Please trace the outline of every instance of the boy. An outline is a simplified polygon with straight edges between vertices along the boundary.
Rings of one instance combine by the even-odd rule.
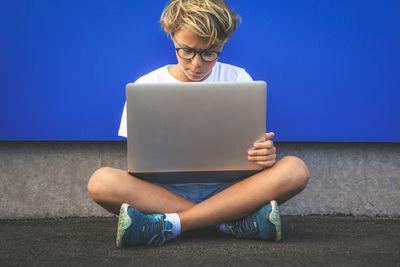
[[[276,162],[276,150],[271,140],[275,133],[265,133],[265,141],[255,143],[253,148],[248,151],[248,160],[265,167],[265,169],[252,176],[242,180],[229,183],[193,184],[160,184],[150,183],[139,179],[125,171],[107,167],[97,170],[92,176],[88,184],[88,189],[93,199],[108,211],[119,215],[116,245],[118,247],[142,244],[161,246],[166,242],[177,237],[181,232],[215,225],[222,231],[238,237],[271,240],[280,240],[281,230],[278,202],[283,203],[304,189],[309,177],[308,168],[301,159],[291,156],[286,157]],[[136,82],[206,82],[229,81],[252,81],[251,77],[244,69],[217,62],[219,56],[224,45],[237,27],[239,16],[230,10],[223,0],[170,0],[161,17],[161,26],[170,36],[175,46],[178,64],[165,66],[139,78]],[[126,137],[126,111],[124,107],[119,134]]]

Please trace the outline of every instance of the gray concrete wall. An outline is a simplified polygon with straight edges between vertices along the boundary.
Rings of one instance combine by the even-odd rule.
[[[98,168],[104,166],[126,169],[126,151],[125,142],[0,142],[0,218],[25,218],[79,216],[105,216],[110,215],[94,203],[87,192],[86,185],[91,174]],[[308,187],[300,194],[285,204],[281,208],[283,214],[303,215],[312,214],[346,214],[400,216],[400,144],[370,143],[284,143],[276,143],[279,158],[288,155],[294,155],[303,159],[310,167],[311,177]]]

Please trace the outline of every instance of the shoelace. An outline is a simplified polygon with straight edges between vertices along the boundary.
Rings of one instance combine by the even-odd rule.
[[[233,230],[235,236],[240,237],[241,237],[250,233],[254,233],[258,231],[256,223],[256,216],[254,215],[250,215],[241,219],[234,221],[231,229]]]
[[[148,248],[153,242],[155,246],[160,246],[164,244],[166,240],[166,236],[167,237],[173,234],[169,231],[164,229],[164,223],[165,216],[164,214],[161,218],[147,217],[144,222],[144,227],[143,225],[142,231],[143,237],[150,237],[146,245]]]

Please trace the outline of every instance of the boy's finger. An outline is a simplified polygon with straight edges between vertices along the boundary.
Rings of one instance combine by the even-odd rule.
[[[268,149],[264,149],[266,148],[257,150],[250,151],[249,150],[248,155],[252,156],[267,155],[268,153]]]
[[[270,160],[272,161],[259,161],[255,162],[256,164],[266,167],[270,167],[274,165],[276,161],[274,160]]]
[[[255,149],[270,148],[274,147],[273,146],[273,141],[269,140],[266,141],[258,143],[259,142],[257,142],[253,144],[254,148]]]
[[[265,137],[267,141],[268,140],[272,139],[275,135],[275,133],[273,132],[267,132],[269,133],[265,133]]]

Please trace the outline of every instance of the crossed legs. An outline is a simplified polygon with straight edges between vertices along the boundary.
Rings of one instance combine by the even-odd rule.
[[[275,165],[233,185],[212,197],[198,204],[175,194],[164,188],[139,179],[122,170],[105,167],[97,170],[90,179],[88,185],[88,190],[94,200],[105,209],[117,215],[122,203],[127,203],[132,207],[144,213],[178,213],[181,221],[182,232],[185,231],[218,224],[240,218],[251,213],[263,205],[274,199],[281,203],[287,201],[305,188],[310,175],[307,166],[300,158],[289,156],[278,161]]]

